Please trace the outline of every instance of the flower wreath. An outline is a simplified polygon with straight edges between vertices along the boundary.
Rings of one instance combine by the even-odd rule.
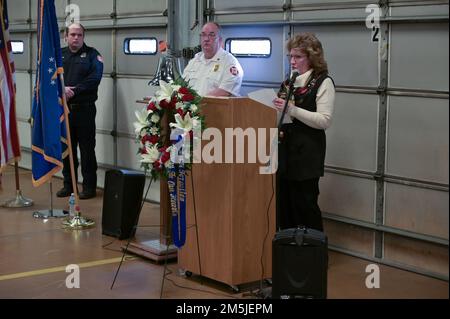
[[[202,98],[189,85],[183,78],[167,83],[160,80],[160,88],[151,99],[147,107],[140,111],[136,111],[137,120],[134,124],[139,146],[139,153],[141,165],[148,171],[150,171],[153,179],[163,176],[167,178],[172,216],[172,231],[174,244],[179,248],[183,246],[186,240],[186,171],[191,169],[193,154],[193,144],[199,143],[199,136],[204,128],[204,117],[200,115],[200,103]],[[169,127],[164,127],[161,122],[167,120]]]
[[[194,129],[201,133],[204,129],[204,117],[200,114],[201,108],[200,104],[202,97],[188,85],[190,84],[183,79],[179,78],[168,83],[160,80],[160,88],[151,99],[149,103],[143,110],[135,112],[138,121],[134,123],[137,140],[139,144],[139,148],[138,153],[140,157],[141,166],[146,170],[151,172],[153,178],[156,179],[161,176],[168,177],[171,169],[182,161],[185,170],[190,170],[192,161],[192,144],[194,136]],[[168,118],[170,129],[163,130],[162,124],[162,120],[166,115]],[[180,140],[183,140],[184,150],[180,150]],[[188,154],[179,155],[182,152],[188,151]],[[165,135],[170,134],[170,139]]]

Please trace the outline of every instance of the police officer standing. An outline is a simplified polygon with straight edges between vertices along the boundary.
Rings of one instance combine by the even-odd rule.
[[[84,42],[85,29],[80,23],[73,23],[66,28],[65,37],[68,46],[62,49],[65,85],[65,92],[70,113],[69,118],[73,156],[76,176],[78,167],[77,148],[79,145],[81,162],[81,170],[83,178],[83,189],[79,194],[79,199],[88,199],[96,196],[97,177],[96,172],[97,168],[97,164],[95,152],[96,136],[96,127],[95,123],[96,109],[95,102],[98,98],[97,94],[103,71],[103,59],[99,52],[94,48],[87,46]],[[73,193],[69,158],[65,157],[63,170],[64,180],[64,187],[56,193],[58,197],[68,197]]]

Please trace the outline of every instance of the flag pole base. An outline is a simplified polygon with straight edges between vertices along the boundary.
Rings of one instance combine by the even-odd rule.
[[[62,227],[65,229],[74,229],[72,230],[83,229],[93,227],[95,226],[95,222],[93,220],[82,217],[78,215],[77,215],[72,218],[65,219],[62,223]]]
[[[21,190],[17,190],[16,193],[16,197],[13,199],[7,201],[2,205],[3,207],[14,208],[29,207],[33,205],[34,204],[33,200],[27,198],[23,196]]]
[[[66,217],[69,215],[69,211],[51,209],[49,210],[44,210],[33,212],[33,217],[36,218],[46,219],[51,218],[57,218]]]

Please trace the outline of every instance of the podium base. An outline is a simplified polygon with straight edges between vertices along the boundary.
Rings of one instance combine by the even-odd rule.
[[[52,209],[50,210],[44,210],[33,212],[33,217],[36,218],[46,219],[51,218],[56,218],[67,217],[69,214],[69,212],[64,210],[58,210]]]
[[[157,238],[156,240],[151,240],[140,242],[131,242],[128,246],[127,251],[132,253],[149,259],[158,262],[172,259],[177,258],[177,250],[176,246],[172,245],[167,246],[167,245],[161,243]],[[127,246],[122,246],[122,249],[125,250]]]

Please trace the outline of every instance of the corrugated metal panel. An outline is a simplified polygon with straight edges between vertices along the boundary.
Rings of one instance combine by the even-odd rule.
[[[110,16],[113,11],[113,0],[94,0],[96,1],[88,0],[71,0],[70,3],[73,4],[78,5],[80,9],[80,17],[83,23],[86,18]]]
[[[415,240],[405,238],[393,235],[386,235],[384,237],[384,259],[398,264],[402,264],[429,272],[434,272],[442,275],[448,278],[449,272],[448,261],[449,263],[449,254],[448,247],[438,246]]]
[[[447,100],[411,97],[390,97],[389,102],[386,171],[389,174],[423,180],[448,184],[449,180],[449,109]]]
[[[327,139],[326,165],[355,169],[372,172],[376,172],[377,138],[377,131],[378,96],[374,95],[341,93],[337,93],[332,126],[326,131]]]
[[[348,249],[355,252],[366,255],[371,256],[373,255],[374,247],[373,243],[374,241],[374,232],[360,227],[345,224],[333,221],[327,220],[324,223],[324,229],[328,237],[329,244],[337,247],[342,248]]]
[[[396,184],[386,183],[385,196],[385,225],[391,226],[397,228],[448,239],[449,235],[449,196],[448,192],[438,191]]]
[[[392,87],[427,90],[444,90],[448,92],[449,88],[449,80],[448,71],[444,71],[449,69],[449,52],[448,23],[432,23],[430,24],[395,24],[391,26],[390,63],[390,68],[389,85]]]
[[[337,215],[370,222],[374,221],[375,203],[375,182],[371,180],[349,176],[328,173],[320,180],[320,189],[319,204],[322,211]]]
[[[91,30],[87,30],[85,36],[85,41],[86,45],[96,48],[103,57],[104,64],[104,68],[103,72],[108,73],[112,72],[112,68],[113,68],[112,64],[113,58],[112,56],[113,52],[112,47],[112,43],[111,39],[112,39],[111,31],[105,30],[106,31]],[[63,46],[67,46],[66,42]]]
[[[294,26],[294,33],[305,32],[314,32],[320,40],[323,46],[326,60],[329,66],[329,70],[337,85],[345,86],[351,85],[376,87],[378,83],[379,72],[378,67],[378,44],[371,42],[371,32],[365,26],[357,25],[332,25],[328,26]]]
[[[97,108],[96,125],[97,129],[103,130],[107,130],[112,131],[114,128],[114,122],[113,105],[114,101],[112,91],[113,93],[113,86],[114,84],[112,79],[107,77],[103,77],[98,90],[98,95],[99,97],[96,103]]]
[[[16,72],[16,87],[21,89],[16,95],[16,114],[17,118],[27,119],[30,117],[31,103],[31,97],[30,92],[31,94],[30,81],[30,76],[28,73]]]

